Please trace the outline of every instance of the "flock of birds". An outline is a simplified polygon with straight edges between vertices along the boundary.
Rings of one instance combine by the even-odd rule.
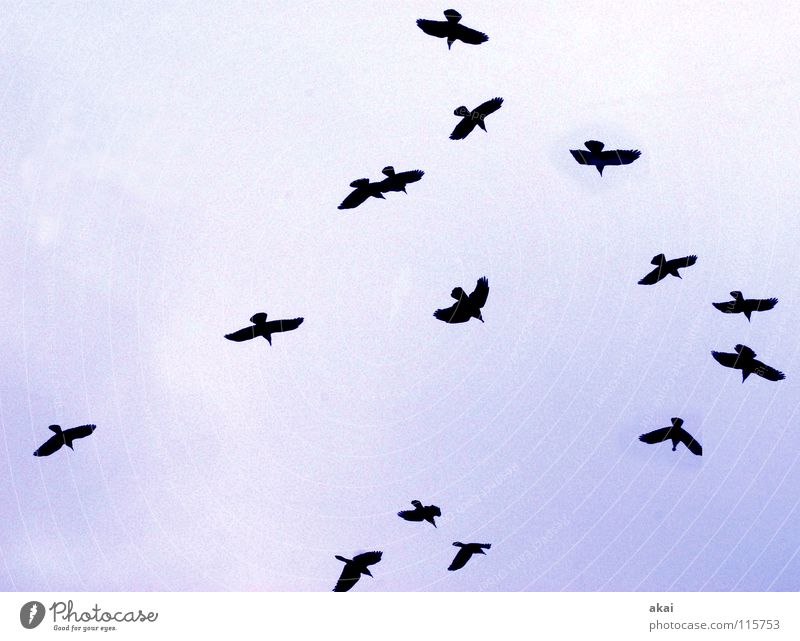
[[[416,169],[397,173],[391,165],[381,170],[385,178],[377,182],[362,178],[349,183],[353,190],[339,205],[338,209],[353,209],[365,203],[370,197],[384,199],[387,192],[406,192],[406,186],[422,179],[424,171]],[[455,287],[450,294],[456,302],[448,308],[438,309],[432,315],[437,319],[450,324],[464,323],[474,318],[484,323],[481,311],[488,299],[489,289],[488,278],[480,277],[470,295],[460,287]],[[416,24],[426,34],[447,40],[448,49],[457,41],[477,46],[488,41],[488,35],[460,24],[461,16],[457,11],[450,9],[444,12],[446,21],[419,19]],[[744,344],[736,344],[733,353],[711,351],[713,358],[724,367],[741,370],[743,383],[752,373],[769,381],[779,381],[785,378],[784,374],[756,359],[755,351]],[[569,150],[578,164],[594,166],[601,175],[607,166],[632,164],[642,153],[638,150],[605,150],[602,142],[591,140],[584,143],[586,150]],[[303,317],[267,321],[267,314],[259,311],[250,318],[252,325],[225,335],[226,340],[243,342],[263,337],[271,346],[273,334],[297,330],[303,322]],[[453,113],[461,119],[450,135],[451,140],[464,140],[477,126],[486,132],[485,117],[501,109],[503,98],[495,97],[470,110],[464,106],[458,107]],[[373,577],[369,568],[382,560],[382,551],[371,551],[356,555],[351,559],[337,555],[336,559],[345,564],[333,592],[349,591],[363,575]],[[681,442],[693,454],[702,456],[702,447],[691,434],[683,428],[684,419],[673,417],[670,425],[641,435],[638,439],[648,445],[671,441],[673,452]],[[66,445],[72,450],[74,440],[90,436],[97,428],[92,423],[64,430],[58,425],[48,426],[54,434],[33,453],[37,457],[50,456]],[[778,302],[777,298],[745,299],[741,291],[731,291],[732,301],[711,304],[724,314],[743,314],[750,323],[752,313],[772,310]],[[698,258],[693,255],[667,260],[664,254],[659,254],[650,261],[656,267],[637,283],[641,285],[653,285],[670,276],[682,278],[679,270],[693,266]],[[435,519],[442,516],[440,507],[413,500],[414,509],[397,512],[399,517],[410,522],[427,522],[436,527]],[[486,554],[492,545],[488,543],[464,543],[457,541],[451,544],[459,549],[447,570],[454,571],[463,568],[474,554]]]

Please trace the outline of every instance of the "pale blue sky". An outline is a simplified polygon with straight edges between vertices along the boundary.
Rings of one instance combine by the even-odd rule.
[[[3,361],[0,383],[0,588],[8,590],[330,590],[342,567],[332,556],[382,548],[385,558],[355,590],[796,590],[800,585],[800,479],[797,216],[796,138],[800,123],[796,3],[609,3],[457,3],[465,24],[486,32],[491,40],[477,48],[427,37],[414,24],[417,18],[441,19],[446,5],[423,3],[3,3],[0,27],[0,337]],[[345,213],[336,209],[356,177],[376,179],[387,164],[427,172],[421,182]],[[482,323],[448,326],[431,317],[457,284],[469,289],[484,274],[492,287]],[[306,317],[301,329],[266,343],[234,344],[222,339],[259,310],[278,318]],[[568,152],[590,138],[644,153],[632,166],[598,172],[576,164]],[[718,367],[709,354],[741,342],[788,376],[778,384]],[[703,458],[639,443],[638,434],[667,424],[677,415],[704,446]],[[474,106],[497,95],[505,105],[465,141],[449,141],[458,105]],[[32,456],[53,423],[69,426],[96,422],[94,435],[42,461]],[[779,306],[748,321],[712,309],[735,288],[752,297],[779,297]],[[636,285],[662,251],[669,257],[698,254],[697,265],[651,288]],[[416,498],[442,506],[440,528],[405,522],[394,515]],[[447,572],[455,540],[492,542],[492,549],[455,574]]]

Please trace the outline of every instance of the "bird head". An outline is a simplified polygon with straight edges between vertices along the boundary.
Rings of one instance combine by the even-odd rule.
[[[734,299],[738,300],[742,298],[742,292],[737,290],[738,291],[731,291],[730,294]]]
[[[261,312],[253,315],[250,319],[251,323],[258,324],[266,322],[267,317],[268,317],[266,313]]]
[[[462,16],[459,12],[453,9],[448,9],[443,12],[448,22],[452,22],[455,23],[459,22]]]
[[[590,140],[584,143],[585,147],[591,151],[591,152],[598,153],[603,150],[605,144],[599,141]]]
[[[394,166],[388,166],[383,168],[382,173],[387,176],[391,176],[395,175],[395,171],[393,167]]]
[[[670,419],[674,427],[681,427],[684,422],[682,418],[674,417]]]
[[[423,506],[420,500],[413,500],[412,499],[411,504],[417,508],[422,508]]]
[[[453,289],[451,293],[451,297],[457,300],[461,300],[462,298],[466,297],[466,293],[464,291],[461,287],[457,287]]]
[[[464,544],[461,542],[453,542],[452,545],[458,547],[464,547]]]
[[[462,105],[463,106],[460,106],[454,110],[454,115],[461,117],[465,117],[469,116],[471,112],[467,107]]]
[[[661,254],[654,256],[651,261],[651,264],[657,265],[661,264],[666,261],[665,260],[665,256],[664,254]]]
[[[365,178],[361,178],[353,181],[350,184],[350,186],[355,188],[366,187],[369,183],[369,179]]]
[[[364,574],[371,577],[373,576],[370,571],[367,567],[363,567],[361,570],[362,574]]]

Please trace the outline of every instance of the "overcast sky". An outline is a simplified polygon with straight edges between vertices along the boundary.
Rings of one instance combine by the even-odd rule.
[[[800,128],[797,3],[668,2],[457,3],[465,24],[491,36],[484,45],[447,44],[418,30],[416,18],[442,19],[443,3],[2,2],[0,28],[0,372],[0,588],[7,590],[330,590],[343,567],[333,556],[383,549],[383,561],[354,590],[800,590],[800,393],[797,139]],[[336,209],[356,178],[378,179],[387,165],[426,171],[422,181],[348,212]],[[492,287],[480,324],[447,325],[431,317],[457,285],[469,290],[484,274]],[[781,383],[749,378],[715,364],[709,350],[729,351],[742,342],[788,377]],[[266,342],[233,343],[223,339],[260,310],[275,319],[305,317],[302,327]],[[597,173],[568,154],[590,139],[643,153],[634,164]],[[703,444],[704,456],[639,443],[638,434],[667,425],[673,415]],[[504,106],[464,141],[449,141],[458,105],[471,108],[497,95]],[[98,424],[93,435],[44,459],[33,458],[51,425]],[[721,314],[710,305],[737,288],[750,298],[779,297],[777,308],[752,318]],[[649,288],[636,285],[658,253],[699,256],[696,265]],[[413,498],[442,507],[439,529],[395,517]],[[451,574],[452,541],[492,542],[491,551]]]

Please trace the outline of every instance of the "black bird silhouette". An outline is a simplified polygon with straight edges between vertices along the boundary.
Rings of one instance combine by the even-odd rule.
[[[755,374],[770,381],[779,381],[785,379],[785,375],[781,372],[763,363],[755,358],[756,354],[750,347],[738,343],[735,347],[735,353],[729,353],[713,351],[711,353],[714,359],[722,365],[729,368],[738,369],[742,371],[742,382],[744,382],[750,374]]]
[[[448,568],[449,571],[455,571],[465,566],[473,554],[486,554],[483,550],[491,548],[491,544],[471,543],[466,544],[459,542],[454,542],[453,545],[460,548],[454,559]]]
[[[410,183],[419,181],[425,173],[421,170],[413,170],[404,172],[396,173],[392,166],[387,166],[381,172],[388,177],[376,184],[381,192],[400,191],[406,193],[406,186]]]
[[[702,446],[686,431],[682,427],[684,421],[680,418],[674,417],[671,419],[672,425],[668,427],[664,427],[639,436],[639,440],[645,443],[653,444],[671,440],[673,445],[672,451],[676,451],[678,443],[683,443],[694,455],[702,456]]]
[[[272,334],[297,329],[302,323],[304,319],[302,317],[298,318],[266,322],[267,317],[267,313],[258,313],[249,318],[254,325],[237,331],[230,334],[225,335],[226,339],[236,342],[241,342],[253,339],[257,337],[264,337],[271,346]]]
[[[588,165],[592,165],[596,167],[601,176],[605,167],[609,165],[626,165],[631,163],[640,157],[641,153],[639,150],[623,150],[603,151],[604,143],[592,140],[584,143],[586,147],[589,151],[579,150],[570,150],[570,152],[579,164]]]
[[[489,40],[488,36],[483,33],[464,26],[458,23],[462,17],[460,13],[453,9],[449,9],[443,12],[447,21],[438,21],[422,19],[417,20],[418,27],[424,32],[429,35],[440,38],[447,38],[448,50],[455,40],[460,40],[466,44],[479,45]]]
[[[382,559],[382,551],[372,551],[356,555],[351,560],[336,554],[335,558],[345,563],[342,573],[336,585],[333,589],[334,592],[345,592],[351,589],[360,578],[362,574],[372,577],[371,573],[367,566],[376,564]]]
[[[667,261],[663,253],[652,258],[651,263],[658,266],[637,282],[641,285],[652,285],[667,277],[668,275],[672,275],[678,278],[682,278],[678,269],[694,265],[697,260],[697,256],[692,255]]]
[[[753,311],[765,311],[773,309],[778,302],[778,298],[760,299],[745,299],[741,291],[732,291],[730,294],[734,300],[723,303],[711,303],[715,308],[724,313],[730,314],[743,313],[749,322]]]
[[[486,277],[481,277],[477,282],[475,289],[471,294],[467,295],[461,287],[457,287],[452,290],[451,295],[457,302],[451,307],[444,309],[439,309],[434,312],[434,317],[448,323],[461,323],[469,321],[472,317],[484,322],[481,313],[481,309],[485,304],[487,300],[489,291],[488,281]]]
[[[72,445],[74,440],[90,436],[97,427],[93,424],[89,424],[62,430],[59,425],[50,425],[49,428],[55,434],[33,453],[34,456],[39,457],[49,456],[59,450],[64,445],[74,450]]]
[[[472,131],[476,125],[487,132],[484,122],[486,116],[496,111],[502,106],[503,98],[496,97],[483,103],[471,111],[466,106],[461,106],[454,110],[454,115],[461,117],[462,119],[456,126],[450,136],[451,140],[460,140],[466,138]]]
[[[338,209],[350,209],[355,208],[362,204],[371,196],[376,198],[385,199],[381,191],[380,182],[371,182],[366,178],[355,180],[349,184],[355,189],[344,200],[338,207]]]
[[[427,521],[437,528],[435,521],[435,517],[441,517],[441,512],[439,507],[434,505],[425,506],[418,500],[414,500],[410,502],[415,506],[415,510],[407,510],[398,512],[398,516],[404,519],[404,520],[416,522]]]

